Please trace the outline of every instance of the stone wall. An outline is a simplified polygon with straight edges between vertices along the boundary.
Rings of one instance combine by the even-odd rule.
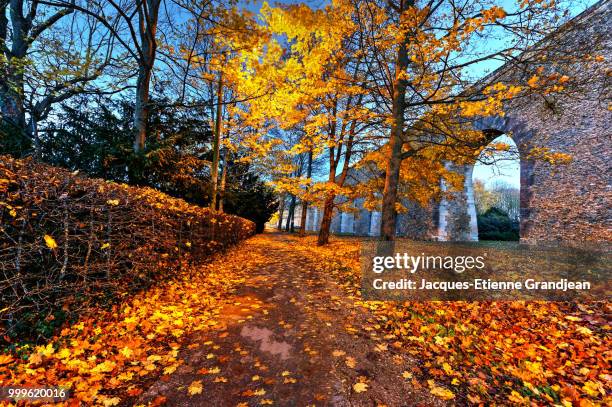
[[[557,34],[548,39],[551,45],[546,64],[539,63],[544,69],[544,74],[555,72],[568,75],[572,80],[570,92],[555,96],[536,96],[520,99],[505,105],[505,117],[490,117],[478,121],[475,126],[483,131],[510,135],[518,146],[521,160],[520,169],[521,241],[574,240],[610,241],[612,237],[610,202],[612,197],[610,180],[612,157],[612,122],[610,80],[612,47],[609,34],[612,30],[612,5],[610,1],[601,1],[569,23]],[[451,228],[472,220],[465,216],[466,202],[473,194],[466,182],[466,189],[457,200],[441,203],[440,216],[447,216],[447,223],[441,222],[440,237],[444,238]],[[544,147],[556,152],[568,153],[573,160],[567,165],[554,164],[529,158],[533,147]],[[528,70],[518,73],[504,66],[488,77],[490,81],[524,84],[537,68],[535,64],[532,71]],[[583,53],[586,46],[593,57],[604,56],[605,62],[586,62],[570,64],[556,63]],[[468,176],[470,168],[458,170]],[[456,240],[458,236],[451,236],[449,240]],[[470,229],[465,223],[463,229]]]
[[[462,174],[464,178],[463,190],[451,193],[447,192],[450,196],[442,198],[439,204],[437,212],[438,218],[436,240],[445,241],[478,241],[478,236],[477,219],[472,180],[473,165],[454,165],[448,162],[446,165],[447,169]],[[443,191],[448,191],[443,180],[441,187]]]
[[[407,211],[399,214],[396,223],[397,235],[400,236],[416,240],[431,240],[437,233],[437,224],[433,211],[433,205],[425,208],[415,202],[402,202]]]

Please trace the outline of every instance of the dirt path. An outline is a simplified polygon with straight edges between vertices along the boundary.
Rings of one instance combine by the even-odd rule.
[[[175,372],[151,384],[140,397],[139,403],[164,402],[168,405],[191,406],[252,406],[269,404],[287,406],[331,405],[336,406],[379,406],[430,405],[440,403],[423,389],[416,390],[410,381],[402,376],[402,372],[409,370],[412,363],[401,350],[388,348],[370,327],[374,323],[371,314],[316,264],[319,260],[293,237],[269,234],[251,239],[240,249],[252,251],[254,255],[264,255],[270,261],[249,271],[251,276],[245,284],[237,288],[218,317],[222,323],[217,330],[195,334],[188,339],[189,344],[178,356],[185,361]]]

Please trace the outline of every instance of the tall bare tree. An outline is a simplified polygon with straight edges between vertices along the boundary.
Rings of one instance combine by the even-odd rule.
[[[83,4],[74,1],[55,0],[47,1],[43,0],[40,2],[53,6],[62,7],[66,10],[73,10],[94,18],[104,25],[137,65],[134,118],[134,135],[133,146],[135,153],[144,150],[146,139],[147,123],[150,110],[150,86],[157,54],[158,44],[157,33],[158,29],[160,8],[163,2],[162,0],[139,0],[135,1],[125,0],[93,0]]]
[[[104,73],[106,68],[113,59],[113,39],[100,30],[101,24],[90,18],[78,18],[74,13],[74,0],[65,4],[48,4],[44,1],[0,0],[0,116],[2,123],[10,129],[14,136],[22,135],[27,137],[36,145],[38,123],[46,118],[54,105],[80,93],[93,92],[102,92],[103,83],[95,83]]]

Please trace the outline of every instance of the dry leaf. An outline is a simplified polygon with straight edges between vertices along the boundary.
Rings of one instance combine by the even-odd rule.
[[[352,357],[347,357],[345,360],[345,364],[349,367],[351,368],[355,368],[356,364],[356,360]]]
[[[203,385],[201,380],[196,380],[191,383],[188,388],[188,393],[191,395],[201,394],[203,389]]]
[[[353,385],[353,390],[357,393],[359,393],[367,391],[368,387],[367,383],[359,382]]]
[[[49,235],[44,235],[44,239],[47,247],[53,250],[57,248],[58,246],[54,238]]]

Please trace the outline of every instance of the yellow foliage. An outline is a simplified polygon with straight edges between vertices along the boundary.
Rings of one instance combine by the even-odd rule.
[[[450,400],[455,398],[455,394],[451,391],[443,387],[433,385],[431,386],[430,387],[430,393],[444,400]]]
[[[196,380],[191,383],[188,388],[188,392],[190,395],[194,395],[201,394],[203,389],[203,385],[201,380]]]
[[[54,248],[55,250],[58,246],[56,242],[52,236],[48,235],[44,235],[44,239],[47,247],[53,250]]]
[[[367,383],[359,382],[353,385],[353,391],[354,389],[355,393],[359,393],[367,391],[368,387]]]

